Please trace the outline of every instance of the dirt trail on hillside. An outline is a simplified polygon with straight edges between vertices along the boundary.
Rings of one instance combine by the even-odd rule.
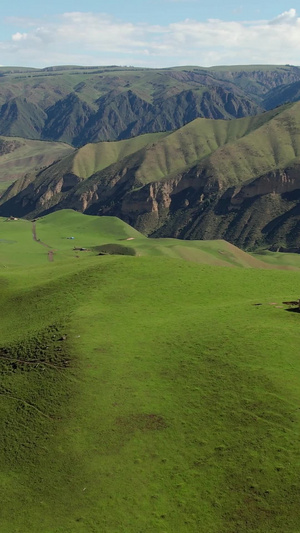
[[[47,256],[48,256],[48,260],[51,262],[53,262],[54,258],[54,251],[50,246],[39,239],[37,238],[36,229],[36,222],[33,222],[32,225],[32,233],[33,239],[36,243],[37,242],[46,248],[49,249]]]

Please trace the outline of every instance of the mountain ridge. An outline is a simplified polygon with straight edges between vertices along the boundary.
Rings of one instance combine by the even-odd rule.
[[[257,114],[270,107],[274,99],[273,91],[281,89],[276,97],[276,106],[285,103],[286,97],[283,89],[289,90],[289,86],[300,81],[300,68],[291,66],[261,66],[222,67],[177,67],[166,69],[142,69],[127,67],[49,67],[45,69],[0,68],[1,79],[0,90],[0,134],[66,142],[78,147],[92,141],[125,139],[145,133],[174,130],[199,117],[206,118],[231,119]]]
[[[147,235],[193,239],[208,239],[223,238],[243,248],[250,249],[260,246],[300,246],[298,234],[292,235],[291,228],[297,219],[298,179],[298,169],[300,161],[300,102],[283,106],[256,116],[233,120],[197,119],[172,133],[150,134],[121,141],[99,143],[86,145],[50,166],[12,185],[0,199],[0,215],[7,216],[13,213],[17,216],[36,217],[58,209],[71,208],[92,215],[113,215],[119,217]],[[287,226],[286,239],[283,228]]]

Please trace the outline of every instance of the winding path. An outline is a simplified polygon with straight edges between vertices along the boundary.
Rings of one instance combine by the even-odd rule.
[[[47,244],[43,242],[39,239],[37,238],[36,229],[36,222],[33,222],[32,225],[32,233],[33,239],[36,243],[37,242],[43,246],[48,249],[48,260],[51,262],[53,262],[54,258],[53,259],[54,254],[54,250]]]

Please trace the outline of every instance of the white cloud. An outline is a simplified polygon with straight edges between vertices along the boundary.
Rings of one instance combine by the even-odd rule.
[[[14,41],[18,41],[25,40],[27,37],[28,36],[27,33],[20,34],[22,33],[18,32],[17,33],[12,35],[12,40]]]
[[[281,14],[271,21],[270,24],[290,24],[297,23],[297,19],[298,19],[296,12],[297,11],[293,8],[292,8],[288,11],[286,11]]]
[[[144,23],[136,24],[119,20],[107,14],[75,12],[62,14],[51,21],[15,19],[14,23],[19,30],[12,35],[10,40],[0,42],[1,63],[27,66],[44,66],[58,64],[84,64],[88,65],[125,64],[152,66],[165,66],[191,64],[207,66],[215,64],[283,63],[295,64],[299,63],[300,51],[300,19],[293,7],[272,20],[248,21],[224,21],[216,19],[210,19],[204,22],[189,19],[167,25],[149,25]]]

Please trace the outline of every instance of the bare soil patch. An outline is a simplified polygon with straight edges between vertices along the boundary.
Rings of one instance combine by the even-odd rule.
[[[32,226],[32,232],[33,240],[49,250],[47,255],[48,257],[49,262],[53,262],[54,258],[53,259],[54,254],[54,250],[50,246],[39,239],[37,238],[36,227],[36,223],[37,222],[33,221]]]

